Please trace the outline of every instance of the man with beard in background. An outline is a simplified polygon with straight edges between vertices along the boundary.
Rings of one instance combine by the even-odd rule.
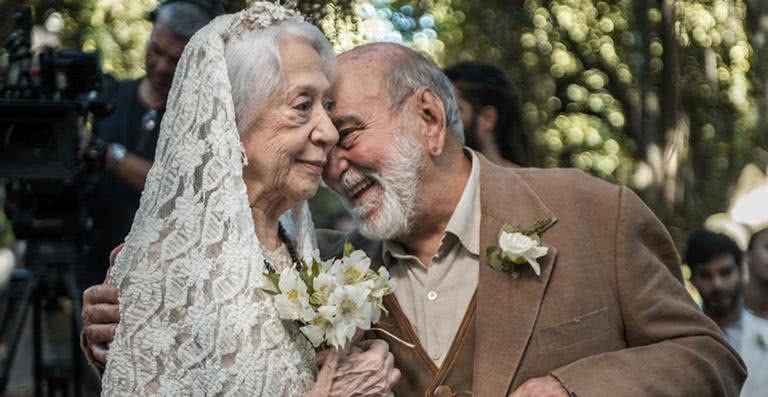
[[[768,321],[757,316],[745,308],[743,298],[744,276],[741,250],[735,242],[725,235],[705,230],[694,232],[688,239],[685,260],[692,271],[691,281],[701,295],[704,312],[718,324],[731,344],[740,354],[746,365],[749,375],[743,387],[741,397],[763,396],[768,387],[768,325]]]

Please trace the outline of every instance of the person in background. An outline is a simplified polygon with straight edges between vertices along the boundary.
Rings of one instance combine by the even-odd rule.
[[[211,1],[171,0],[164,2],[150,14],[153,27],[147,46],[145,63],[146,75],[138,79],[119,82],[113,101],[115,111],[105,117],[94,120],[93,128],[94,144],[103,160],[104,172],[96,184],[89,206],[89,215],[94,223],[89,239],[90,251],[86,269],[80,269],[78,276],[80,285],[86,287],[104,280],[111,250],[123,240],[130,230],[148,172],[154,159],[160,124],[177,64],[185,46],[194,33],[224,11],[219,4]]]
[[[746,305],[753,313],[762,318],[768,320],[768,222],[760,227],[753,228],[754,232],[751,236],[746,253],[746,260],[749,274],[748,281],[745,287],[745,299]]]
[[[465,134],[465,145],[484,154],[490,161],[501,165],[532,166],[533,162],[530,143],[522,125],[520,104],[517,94],[500,69],[493,65],[476,61],[457,63],[444,71],[455,87]]]
[[[691,281],[700,293],[704,312],[717,323],[726,335],[729,342],[739,353],[746,364],[748,375],[740,396],[749,397],[763,395],[768,387],[768,321],[757,316],[745,308],[743,299],[744,279],[742,264],[742,251],[734,241],[725,235],[704,230],[692,233],[688,240],[685,259],[692,272]]]

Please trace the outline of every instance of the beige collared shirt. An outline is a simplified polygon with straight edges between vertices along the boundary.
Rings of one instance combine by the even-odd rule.
[[[477,156],[472,150],[466,150],[472,161],[471,172],[459,202],[449,221],[442,243],[429,266],[424,265],[417,257],[406,254],[402,246],[395,242],[385,241],[383,245],[384,253],[384,260],[397,284],[394,294],[407,318],[413,326],[421,344],[436,365],[440,366],[449,350],[477,286],[479,270],[479,243],[481,210],[479,181],[480,171]]]

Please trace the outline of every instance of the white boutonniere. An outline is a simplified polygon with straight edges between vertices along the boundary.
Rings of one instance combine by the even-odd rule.
[[[541,243],[541,235],[557,221],[553,217],[538,222],[529,228],[523,228],[505,223],[499,232],[498,239],[498,246],[488,246],[487,251],[488,264],[493,268],[508,274],[514,278],[518,278],[520,274],[520,267],[528,264],[538,277],[542,271],[538,259],[548,254],[548,248]]]

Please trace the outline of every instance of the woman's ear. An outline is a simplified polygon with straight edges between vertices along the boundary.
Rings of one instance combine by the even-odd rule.
[[[418,89],[414,95],[419,119],[422,126],[422,132],[426,142],[427,148],[432,156],[436,156],[441,154],[444,148],[447,131],[447,127],[445,109],[441,99],[429,88],[423,87]]]

